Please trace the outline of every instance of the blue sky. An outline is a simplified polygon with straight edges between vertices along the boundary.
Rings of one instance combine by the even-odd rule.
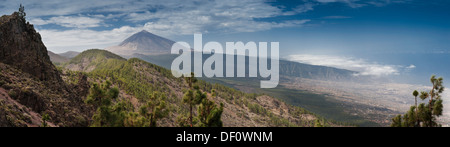
[[[44,42],[49,50],[59,53],[71,50],[80,51],[91,48],[103,48],[118,44],[127,37],[144,29],[155,34],[177,41],[184,41],[191,42],[194,33],[203,33],[204,42],[209,41],[225,42],[230,41],[275,41],[280,42],[280,54],[287,59],[311,64],[332,66],[364,72],[370,75],[398,75],[412,70],[417,67],[413,63],[403,62],[395,62],[389,59],[379,60],[374,55],[383,56],[383,54],[402,53],[435,53],[446,54],[450,53],[450,2],[446,0],[295,0],[274,1],[262,0],[198,0],[194,1],[180,0],[132,0],[128,1],[116,0],[101,1],[97,0],[48,0],[44,1],[28,0],[0,0],[0,14],[9,14],[17,10],[19,3],[25,4],[28,20],[33,23],[42,36]],[[330,60],[319,60],[325,58]]]

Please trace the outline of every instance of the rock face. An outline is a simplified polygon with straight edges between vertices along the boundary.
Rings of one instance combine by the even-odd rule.
[[[11,15],[5,15],[0,17],[0,112],[0,126],[40,126],[43,114],[49,115],[51,126],[87,126],[89,118],[92,116],[93,109],[88,106],[84,103],[83,98],[87,95],[89,88],[89,83],[86,76],[81,74],[76,77],[76,82],[68,84],[63,81],[61,77],[62,73],[58,71],[51,61],[46,48],[41,39],[40,34],[35,31],[33,26],[28,23],[16,12]]]
[[[55,67],[51,62],[49,57],[45,46],[42,42],[40,34],[35,31],[33,26],[26,22],[24,18],[20,17],[18,13],[16,12],[11,15],[5,15],[0,18],[0,62],[16,67],[24,72],[28,73],[35,76],[42,81],[47,81],[60,82],[62,81]]]
[[[143,30],[144,31],[142,31],[131,36],[125,40],[120,44],[117,46],[109,47],[105,49],[116,54],[123,55],[127,56],[135,54],[152,55],[169,54],[172,46],[175,42],[168,39],[164,38]]]

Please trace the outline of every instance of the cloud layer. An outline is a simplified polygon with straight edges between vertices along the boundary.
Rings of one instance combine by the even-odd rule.
[[[57,50],[63,48],[81,48],[80,44],[87,46],[97,47],[101,48],[112,42],[119,43],[121,39],[134,33],[144,29],[156,34],[168,37],[176,35],[191,35],[195,33],[221,33],[254,32],[268,30],[275,28],[294,27],[300,27],[311,20],[307,19],[296,19],[273,21],[263,21],[258,19],[270,18],[281,16],[293,15],[312,10],[313,4],[309,3],[302,4],[292,10],[283,10],[283,8],[268,3],[264,0],[229,0],[225,1],[217,0],[205,1],[195,0],[191,1],[177,0],[165,1],[167,0],[148,0],[144,1],[136,0],[129,1],[115,0],[104,1],[90,0],[80,0],[76,1],[66,0],[30,1],[23,1],[27,14],[28,20],[37,26],[38,30],[42,35],[46,44],[50,49]],[[17,1],[10,0],[6,0],[0,4],[0,6],[10,9],[11,13],[18,5]],[[47,27],[51,25],[56,25],[61,27]],[[95,29],[102,26],[104,28]]]
[[[143,29],[154,33],[160,35],[168,37],[176,35],[191,35],[195,33],[226,33],[253,32],[269,30],[276,28],[295,27],[301,27],[312,20],[308,18],[272,19],[273,18],[295,15],[312,11],[319,5],[325,5],[331,3],[341,3],[346,4],[350,7],[360,7],[368,5],[383,4],[391,3],[391,0],[371,0],[367,1],[351,0],[304,0],[295,5],[290,10],[283,6],[275,5],[272,1],[262,0],[210,0],[206,1],[202,0],[144,0],[132,0],[128,1],[118,0],[110,0],[106,1],[96,0],[47,0],[43,1],[29,0],[25,0],[21,2],[24,4],[28,19],[32,23],[38,27],[49,49],[56,50],[63,48],[80,48],[80,44],[86,43],[93,47],[104,48],[106,44],[110,44],[113,40],[116,44],[124,36],[128,36]],[[19,3],[15,0],[0,0],[0,6],[5,13],[11,13],[17,10]],[[46,27],[51,25],[56,25],[64,28]],[[106,36],[110,40],[103,40]],[[98,42],[96,46],[94,42]],[[77,44],[79,46],[71,46]]]
[[[410,70],[415,68],[415,65],[411,65],[406,67],[399,65],[386,65],[370,62],[363,59],[358,59],[346,57],[323,55],[299,54],[298,54],[299,55],[291,55],[287,57],[288,60],[308,64],[326,66],[333,67],[350,70],[360,72],[356,76],[360,75],[369,76],[380,76],[399,75],[403,69],[408,69]]]
[[[44,20],[40,18],[38,18],[30,20],[31,23],[35,25],[41,25],[54,24],[59,25],[64,27],[75,28],[88,28],[97,27],[101,26],[101,24],[103,20],[98,18],[94,18],[82,16],[59,16],[55,17],[51,17],[50,19]]]

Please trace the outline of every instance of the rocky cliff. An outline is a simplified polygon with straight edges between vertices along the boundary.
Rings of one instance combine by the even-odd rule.
[[[64,82],[61,77],[62,73],[60,73],[50,60],[47,49],[41,40],[40,34],[35,31],[33,25],[27,23],[25,19],[16,12],[11,15],[5,15],[0,17],[0,113],[0,127],[23,126],[41,126],[42,115],[49,115],[51,120],[48,120],[50,126],[87,126],[91,115],[92,109],[84,104],[83,99],[88,94],[89,85],[86,75],[80,74],[71,76],[77,82],[68,83]]]
[[[42,42],[40,34],[35,31],[33,25],[26,23],[25,19],[19,16],[19,13],[16,12],[11,15],[5,15],[0,18],[0,62],[7,64],[22,70],[22,71],[33,75],[37,78],[42,81],[51,81],[56,83],[60,83],[62,81],[55,67],[51,62],[49,57],[45,46]]]

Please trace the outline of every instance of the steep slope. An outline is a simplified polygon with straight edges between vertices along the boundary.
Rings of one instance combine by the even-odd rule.
[[[68,61],[69,61],[69,59],[65,57],[61,56],[50,51],[48,51],[48,54],[50,58],[51,62],[53,62],[53,63],[58,65],[59,64],[64,63]]]
[[[177,119],[180,116],[187,113],[188,107],[182,101],[184,90],[189,89],[188,85],[183,78],[177,78],[173,77],[170,71],[158,66],[136,58],[126,60],[113,58],[107,59],[104,56],[91,54],[110,54],[106,51],[98,50],[89,50],[82,53],[73,59],[88,61],[107,61],[105,62],[90,62],[95,68],[88,73],[91,82],[99,82],[109,80],[120,89],[119,99],[130,102],[136,111],[142,105],[146,103],[152,93],[157,93],[164,94],[167,98],[168,105],[170,112],[170,116],[158,122],[159,126],[178,126]],[[224,111],[222,117],[224,126],[313,126],[315,121],[318,117],[311,113],[301,108],[292,106],[272,97],[264,95],[249,94],[218,84],[211,84],[200,80],[198,84],[201,90],[208,93],[208,98],[212,100],[217,104],[224,103]],[[218,93],[218,97],[211,97],[210,91],[215,88]],[[89,59],[94,56],[102,59]],[[81,64],[81,62],[72,61],[70,62]],[[332,123],[326,122],[330,125],[336,125]],[[93,55],[88,57],[83,55]],[[87,70],[77,70],[85,72]]]
[[[322,66],[318,66],[300,63],[290,61],[280,60],[280,75],[283,76],[312,79],[325,80],[337,81],[346,80],[344,81],[356,80],[357,77],[356,77],[352,75],[358,72],[356,72],[348,70],[335,68],[331,67]]]
[[[50,60],[46,47],[41,40],[41,36],[34,30],[33,25],[28,24],[25,19],[16,12],[11,15],[5,15],[0,18],[0,101],[0,118],[1,126],[40,126],[43,114],[49,115],[50,119],[50,126],[87,126],[88,122],[91,117],[90,113],[92,109],[84,104],[82,98],[86,96],[89,86],[86,76],[80,74],[75,83],[67,84],[61,78],[60,73]]]
[[[16,69],[6,64],[0,63],[0,102],[0,114],[4,114],[5,118],[0,117],[0,122],[8,122],[6,126],[27,126],[32,127],[41,126],[41,115],[48,114],[52,119],[48,121],[55,126],[87,126],[90,118],[92,109],[84,104],[82,98],[86,96],[89,88],[86,76],[78,75],[75,78],[77,82],[72,84],[64,84],[63,90],[54,90],[44,81],[37,80],[34,76]]]
[[[19,13],[16,12],[9,16],[5,15],[0,18],[0,37],[0,62],[16,67],[20,69],[25,72],[35,76],[40,80],[45,81],[51,81],[60,82],[61,80],[57,72],[55,66],[51,62],[47,53],[47,50],[43,43],[42,43],[40,34],[35,31],[33,26],[26,22],[24,18],[19,17]]]
[[[110,51],[117,54],[122,55],[128,56],[136,53],[139,54],[148,55],[169,54],[170,52],[171,47],[175,42],[165,38],[155,35],[144,30],[131,36],[125,40],[117,46],[114,46],[106,48],[106,50]]]

